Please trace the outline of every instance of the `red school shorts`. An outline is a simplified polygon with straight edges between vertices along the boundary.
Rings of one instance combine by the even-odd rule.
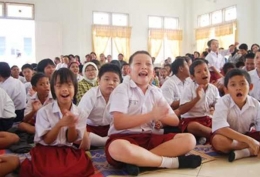
[[[207,127],[211,128],[212,126],[212,119],[208,116],[203,116],[205,117],[201,117],[187,118],[182,118],[180,122],[179,127],[183,133],[184,132],[187,131],[187,126],[188,128],[189,123],[193,122],[197,122]]]
[[[110,155],[108,149],[110,144],[115,140],[120,139],[129,141],[132,144],[134,144],[144,148],[148,150],[150,150],[158,146],[163,143],[173,139],[176,134],[172,133],[168,133],[170,134],[159,135],[153,134],[117,134],[111,135],[107,141],[105,148],[106,158],[109,164],[117,168],[119,168],[123,167],[124,163],[114,160]]]
[[[108,136],[108,131],[110,127],[110,125],[102,126],[95,126],[87,125],[87,131],[90,132],[94,133],[102,137],[104,137]]]

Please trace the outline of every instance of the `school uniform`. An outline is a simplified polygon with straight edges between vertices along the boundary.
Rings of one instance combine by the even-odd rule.
[[[161,105],[167,105],[169,110],[168,114],[174,114],[174,113],[170,106],[163,97],[160,89],[155,86],[149,85],[147,89],[145,95],[142,91],[136,84],[132,79],[127,79],[118,86],[115,89],[111,94],[110,99],[110,107],[109,111],[112,115],[114,111],[129,115],[138,115],[147,113],[152,111],[154,105],[160,106]],[[112,120],[109,131],[108,132],[109,138],[106,144],[106,148],[105,150],[108,163],[116,167],[122,167],[122,163],[114,160],[109,154],[108,150],[110,143],[117,139],[124,139],[130,142],[130,143],[138,145],[144,148],[149,150],[163,143],[172,139],[175,134],[159,135],[154,135],[154,120],[141,125],[132,128],[121,130],[116,129]]]
[[[213,133],[218,130],[225,127],[228,127],[242,134],[246,134],[251,137],[252,137],[257,140],[260,141],[260,137],[259,133],[260,129],[260,103],[254,98],[250,96],[247,96],[247,99],[245,105],[240,109],[233,100],[229,94],[227,94],[218,100],[217,104],[215,106],[215,111],[213,115],[212,130]],[[254,126],[256,131],[255,133],[250,132],[250,127]]]
[[[52,129],[60,120],[63,116],[56,100],[51,103],[41,108],[37,113],[35,128],[36,131],[34,140],[37,146],[31,150],[31,162],[28,158],[21,164],[20,177],[37,176],[89,176],[94,173],[94,169],[90,160],[86,154],[84,150],[77,149],[73,147],[73,143],[67,142],[66,138],[66,134],[68,127],[62,127],[59,132],[55,141],[49,145],[44,142],[43,137],[46,133]],[[83,111],[78,108],[73,104],[70,111],[78,118],[76,125],[76,129],[78,133],[78,137],[76,141],[82,140],[84,133],[86,129],[85,127],[86,117]]]
[[[102,94],[99,87],[97,87],[99,86],[91,88],[87,93],[85,93],[80,102],[78,106],[80,108],[86,112],[87,120],[87,130],[88,132],[92,132],[102,137],[106,137],[108,132],[109,126],[112,120],[112,116],[109,112],[109,107],[110,103],[109,102],[107,103]]]
[[[257,73],[257,70],[255,69],[251,71],[250,70],[249,74],[251,78],[251,81],[253,85],[253,89],[251,90],[249,94],[253,97],[259,101],[260,101],[260,78]]]
[[[181,95],[184,89],[184,86],[189,84],[191,82],[186,79],[183,83],[176,75],[172,75],[174,76],[169,77],[161,87],[162,93],[164,97],[170,106],[174,101],[176,101],[180,100]]]
[[[13,102],[7,93],[1,87],[0,89],[0,122],[0,131],[6,131],[10,128],[12,127],[14,118],[16,117],[14,104]]]
[[[189,123],[194,121],[208,127],[211,127],[212,121],[211,119],[210,108],[214,106],[217,101],[219,97],[219,93],[217,88],[212,84],[209,83],[207,89],[203,93],[201,98],[189,111],[182,115],[181,114],[181,118],[180,127],[183,132],[185,131]],[[193,82],[187,86],[185,87],[180,100],[180,105],[182,105],[192,100],[197,97],[196,89],[200,86],[197,83]]]
[[[27,82],[25,78],[23,76],[19,76],[18,79],[19,80],[23,83],[26,83]]]
[[[36,93],[32,95],[32,98],[31,96],[27,103],[27,105],[24,112],[24,116],[25,116],[31,112],[33,110],[32,103],[37,100],[40,101],[38,97],[37,92]],[[51,93],[49,91],[49,94],[45,101],[42,105],[43,106],[44,106],[54,101],[53,100]],[[31,125],[35,125],[35,119],[36,115],[34,118],[34,119],[27,123],[30,123]]]
[[[220,72],[226,62],[225,57],[225,56],[230,54],[229,50],[223,50],[221,51],[216,52],[218,53],[211,51],[205,58],[207,61],[208,59],[208,67],[213,66]],[[215,72],[211,71],[210,72],[211,76],[210,81],[216,81],[218,78],[217,74]]]
[[[0,87],[4,89],[13,101],[14,102],[16,117],[14,120],[16,122],[22,121],[24,116],[24,110],[26,106],[26,91],[23,83],[19,81],[19,80],[12,77],[10,77],[5,80],[5,81],[0,83]]]

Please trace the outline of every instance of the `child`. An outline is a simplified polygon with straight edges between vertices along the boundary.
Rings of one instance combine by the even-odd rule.
[[[249,53],[244,57],[246,58],[245,62],[245,66],[242,68],[248,72],[251,71],[255,69],[255,65],[254,61],[255,55],[254,53]]]
[[[5,62],[0,62],[0,87],[4,89],[8,95],[9,95],[13,102],[15,107],[16,119],[15,117],[14,122],[19,122],[23,120],[24,114],[24,110],[26,106],[26,93],[25,89],[24,84],[17,79],[15,79],[12,77],[11,76],[11,70],[9,65]]]
[[[79,63],[77,62],[72,62],[70,63],[68,68],[74,73],[76,77],[78,82],[82,81],[84,78],[84,77],[79,74]]]
[[[214,148],[218,151],[225,153],[229,153],[229,162],[245,157],[254,156],[259,154],[259,145],[260,137],[259,133],[260,129],[260,105],[258,101],[252,97],[248,95],[253,86],[249,75],[246,71],[239,69],[233,69],[226,74],[224,82],[225,88],[229,94],[226,95],[219,99],[215,107],[215,111],[213,117],[212,131],[214,134],[212,137],[212,144]],[[251,126],[254,125],[256,132],[250,132]]]
[[[160,71],[159,75],[160,75],[159,80],[160,88],[164,83],[168,78],[169,78],[168,73],[166,68],[161,68]]]
[[[89,62],[85,64],[84,64],[82,72],[84,78],[83,79],[83,80],[78,83],[78,92],[76,96],[76,98],[77,104],[78,104],[83,96],[89,89],[98,85],[97,78],[98,72],[98,68],[93,62]]]
[[[27,95],[29,91],[32,87],[31,83],[31,79],[33,75],[33,67],[29,64],[24,64],[22,67],[22,74],[24,75],[26,82],[24,83],[26,91],[26,93]]]
[[[108,134],[109,134],[109,138],[106,144],[106,156],[108,163],[116,167],[122,167],[126,164],[126,169],[130,175],[137,175],[140,169],[136,166],[145,167],[178,168],[197,168],[201,163],[201,157],[193,155],[187,156],[181,156],[192,150],[195,146],[195,138],[190,134],[174,134],[158,135],[152,134],[154,121],[159,120],[164,124],[174,126],[178,125],[179,121],[177,117],[169,106],[158,88],[149,84],[150,81],[153,76],[153,72],[152,59],[149,53],[145,51],[137,51],[129,58],[130,70],[130,79],[126,80],[116,88],[111,95],[110,113],[112,114],[113,118]]]
[[[254,58],[255,65],[255,69],[249,72],[252,82],[253,86],[254,86],[252,90],[250,91],[250,95],[259,101],[260,101],[260,78],[259,80],[260,76],[260,50],[255,53],[255,60]]]
[[[15,116],[16,117],[14,104],[13,102],[7,93],[1,87],[0,89],[0,122],[0,131],[6,131],[10,128],[12,127]]]
[[[162,89],[162,93],[164,97],[168,103],[172,108],[174,110],[178,109],[179,107],[180,99],[182,91],[183,93],[184,86],[190,83],[187,79],[188,77],[189,79],[189,67],[184,57],[180,57],[176,59],[175,59],[171,66],[171,68],[173,75],[168,79],[165,82],[161,88]],[[178,115],[176,112],[175,113]]]
[[[211,124],[212,122],[210,116],[212,113],[210,112],[214,110],[214,105],[219,97],[219,93],[216,87],[209,83],[210,75],[208,67],[205,61],[197,59],[192,64],[190,67],[190,75],[193,80],[194,81],[185,87],[182,93],[180,101],[180,106],[179,108],[180,114],[184,114],[180,117],[182,118],[180,125],[183,132],[186,131],[191,133],[196,136],[200,137],[204,137],[204,144],[205,142],[205,138],[209,138],[211,134]]]
[[[225,63],[225,57],[223,57],[229,54],[232,53],[238,44],[239,43],[235,43],[231,48],[230,46],[229,50],[223,50],[219,51],[219,45],[218,40],[214,39],[211,39],[207,44],[211,51],[210,52],[206,57],[205,59],[208,60],[209,64],[209,67],[213,66],[218,70],[216,71],[220,72],[222,68]],[[210,82],[211,81],[215,81],[219,78],[214,74],[216,73],[212,70],[210,74],[211,74]]]
[[[53,61],[51,59],[47,58],[42,60],[38,63],[37,68],[37,72],[41,72],[45,74],[48,78],[49,77],[50,80],[51,78],[51,76],[55,70],[55,65]]]
[[[27,132],[33,134],[35,133],[35,126],[34,128],[35,122],[35,117],[38,110],[43,106],[47,105],[47,104],[53,102],[52,97],[50,93],[50,89],[49,78],[42,73],[38,73],[34,75],[31,80],[31,84],[33,89],[36,93],[28,100],[27,106],[25,109],[24,113],[24,117],[23,122],[18,125],[18,127],[19,129]]]
[[[108,138],[107,137],[110,123],[112,119],[109,113],[109,107],[110,103],[109,101],[110,95],[116,86],[120,83],[121,79],[121,71],[119,67],[115,65],[111,64],[104,64],[99,71],[98,78],[99,86],[91,88],[82,98],[78,106],[80,108],[87,111],[87,131],[90,132],[90,140],[92,146],[104,146]]]
[[[16,79],[20,80],[22,83],[26,83],[26,81],[24,77],[20,76],[20,71],[18,66],[14,65],[11,67],[11,76]]]
[[[17,168],[18,168],[19,164],[19,160],[18,156],[10,155],[0,155],[0,176],[5,176],[12,172]]]
[[[43,107],[38,111],[35,126],[36,133],[34,138],[36,145],[30,152],[31,156],[31,161],[27,159],[21,164],[20,177],[42,176],[89,176],[94,173],[94,170],[91,162],[83,150],[73,148],[73,143],[75,143],[82,140],[86,128],[85,124],[87,120],[83,112],[72,103],[73,97],[75,97],[77,90],[77,81],[73,73],[67,68],[62,68],[55,71],[51,80],[51,91],[54,101],[51,103]]]

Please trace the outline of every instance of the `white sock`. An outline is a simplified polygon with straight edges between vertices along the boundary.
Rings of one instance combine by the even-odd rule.
[[[235,150],[234,152],[235,156],[235,160],[238,159],[246,157],[249,157],[250,156],[250,152],[249,148],[244,148],[246,149],[239,150]]]
[[[91,132],[89,134],[90,140],[90,144],[93,146],[101,147],[105,146],[106,142],[108,139],[108,137],[102,137],[98,135]]]
[[[162,161],[160,167],[163,168],[179,168],[179,161],[177,157],[176,158],[172,157],[171,158],[169,157],[162,157]]]

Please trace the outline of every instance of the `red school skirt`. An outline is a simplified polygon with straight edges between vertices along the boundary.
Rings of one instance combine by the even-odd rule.
[[[96,134],[102,137],[107,137],[108,135],[108,131],[110,127],[110,125],[102,126],[95,126],[87,125],[87,132],[91,132]]]
[[[109,164],[117,168],[122,168],[124,164],[124,163],[114,160],[110,155],[108,149],[109,149],[109,145],[115,140],[120,139],[129,141],[132,144],[134,144],[144,148],[148,150],[150,150],[158,146],[163,143],[173,139],[176,134],[174,133],[163,134],[163,135],[152,134],[146,133],[148,134],[115,134],[110,136],[106,143],[105,148],[106,158]]]
[[[76,149],[69,147],[65,146],[61,147],[53,146],[45,146],[37,144],[30,152],[31,156],[31,161],[27,158],[21,165],[19,176],[22,177],[55,177],[59,176],[66,177],[70,177],[74,176],[81,177],[86,177],[90,176],[94,173],[94,169],[91,161],[86,154],[84,150]]]
[[[207,127],[211,128],[212,126],[212,119],[208,116],[204,116],[202,117],[186,118],[182,118],[180,122],[179,127],[183,133],[184,132],[187,131],[187,126],[188,128],[189,123],[193,122],[197,122]]]

